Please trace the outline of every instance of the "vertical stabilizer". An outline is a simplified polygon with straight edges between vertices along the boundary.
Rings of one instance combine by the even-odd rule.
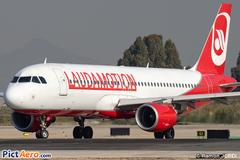
[[[227,48],[229,32],[230,24],[231,12],[232,4],[229,4],[223,3],[220,8],[209,34],[204,46],[201,54],[197,62],[191,69],[191,70],[195,70],[200,72],[203,74],[214,74],[223,75],[224,73],[226,57],[227,52]]]

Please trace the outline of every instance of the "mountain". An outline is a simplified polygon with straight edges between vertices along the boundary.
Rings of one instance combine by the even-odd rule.
[[[64,50],[60,47],[49,42],[43,39],[41,39],[35,38],[20,48],[4,55],[0,56],[0,92],[3,92],[6,88],[8,84],[12,79],[15,74],[21,69],[32,64],[43,63],[45,58],[48,58],[47,63],[65,63],[86,64],[104,64],[96,60],[82,56],[77,55],[71,53]]]

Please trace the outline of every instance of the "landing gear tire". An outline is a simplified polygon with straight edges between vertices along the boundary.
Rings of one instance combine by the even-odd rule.
[[[40,135],[41,130],[38,130],[36,133],[36,137],[37,139],[41,138]]]
[[[78,138],[91,139],[93,136],[93,131],[91,127],[89,126],[84,127],[84,123],[85,119],[80,117],[74,117],[74,121],[78,122],[79,126],[76,126],[73,131],[73,136],[74,138]]]
[[[49,135],[48,131],[44,129],[45,130],[38,130],[36,133],[36,137],[37,139],[42,138],[43,139],[47,139]]]
[[[91,127],[90,126],[86,126],[83,130],[83,135],[84,139],[91,139],[93,136],[93,131]]]
[[[165,131],[164,132],[165,138],[168,139],[174,139],[175,133],[174,129],[172,128],[169,129]]]
[[[82,134],[83,130],[82,127],[78,126],[76,126],[73,131],[73,135],[74,139],[77,138],[82,138]]]
[[[164,133],[162,132],[154,132],[154,135],[155,139],[163,139],[164,135]]]

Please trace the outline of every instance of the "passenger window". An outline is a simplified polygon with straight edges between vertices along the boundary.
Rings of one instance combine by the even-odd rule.
[[[72,84],[72,80],[70,78],[69,82],[70,80],[70,84]]]
[[[10,82],[12,83],[16,83],[19,78],[20,77],[14,77],[12,81]]]
[[[173,86],[175,89],[175,84],[173,82]]]
[[[184,84],[182,84],[182,88],[184,88]]]
[[[192,89],[193,88],[193,84],[191,84]]]
[[[185,84],[185,88],[187,88],[187,84]]]
[[[19,83],[30,82],[31,78],[30,76],[28,77],[20,77],[19,82],[18,80]]]
[[[153,83],[151,81],[151,86],[153,86]]]
[[[47,84],[46,80],[44,80],[46,79],[40,76],[39,78],[42,83],[43,84]]]
[[[160,83],[160,84],[162,88],[162,83]]]
[[[190,84],[188,84],[189,89],[190,88]]]
[[[135,86],[137,86],[137,82],[135,82]]]
[[[202,85],[200,83],[200,87],[202,90]]]
[[[140,82],[138,82],[138,86],[140,86]]]
[[[154,85],[156,88],[156,83],[154,81]]]
[[[165,83],[163,83],[164,87],[166,87]]]
[[[168,84],[169,83],[166,83],[167,87],[169,87]]]
[[[143,86],[143,82],[141,82],[142,87]]]
[[[171,83],[169,83],[170,87],[172,87]]]
[[[32,81],[32,82],[36,83],[40,83],[39,79],[35,76],[33,76]]]
[[[176,82],[176,86],[178,89],[178,84]]]
[[[179,84],[179,88],[181,88],[181,84]]]
[[[158,88],[159,87],[159,83],[157,83]]]

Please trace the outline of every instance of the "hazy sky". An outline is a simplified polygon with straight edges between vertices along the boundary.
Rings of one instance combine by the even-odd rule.
[[[180,55],[183,66],[194,65],[198,58],[209,32],[213,22],[221,3],[233,3],[228,50],[225,74],[230,75],[230,68],[236,65],[236,59],[240,50],[240,0],[143,0],[88,0],[84,1],[80,0],[43,0],[39,1],[25,0],[17,0],[13,1],[5,0],[0,0],[0,55],[6,54],[21,47],[34,38],[41,38],[59,46],[67,51],[87,57],[93,58],[106,64],[117,65],[117,60],[123,56],[123,52],[134,42],[137,36],[146,36],[150,34],[162,34],[164,42],[170,38],[175,44]]]

